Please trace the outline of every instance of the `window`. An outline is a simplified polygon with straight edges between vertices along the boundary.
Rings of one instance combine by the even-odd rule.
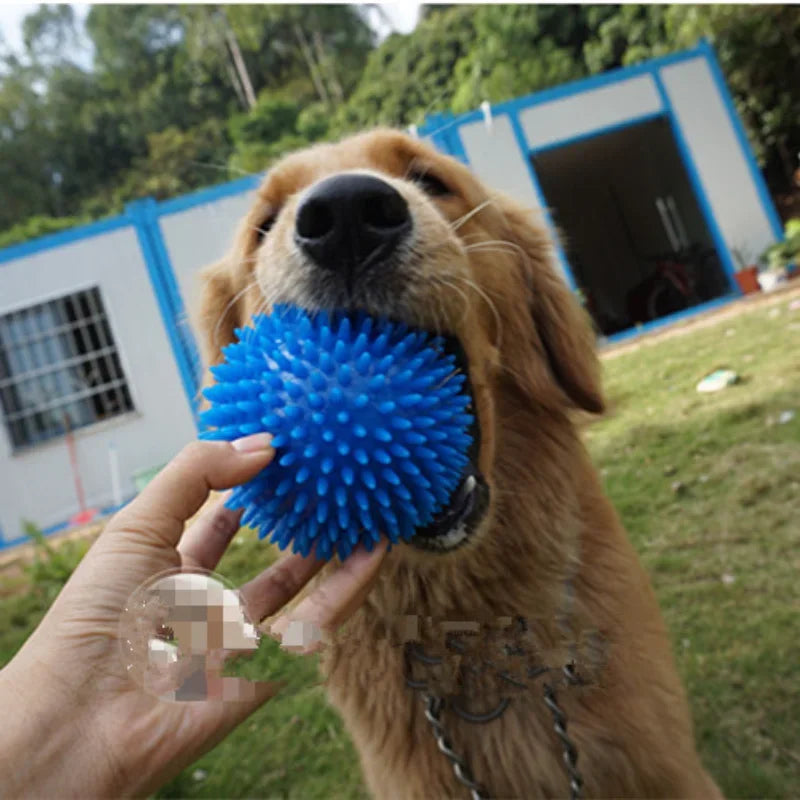
[[[133,404],[105,311],[99,289],[95,287],[0,316],[0,400],[4,422],[15,450],[63,435],[72,430],[133,410]]]

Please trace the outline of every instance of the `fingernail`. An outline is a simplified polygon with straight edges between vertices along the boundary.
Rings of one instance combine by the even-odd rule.
[[[268,433],[259,433],[243,437],[232,441],[232,445],[235,450],[245,453],[253,453],[262,451],[271,450],[272,435]]]

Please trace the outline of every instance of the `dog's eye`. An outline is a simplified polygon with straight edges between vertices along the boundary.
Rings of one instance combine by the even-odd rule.
[[[452,195],[453,191],[449,187],[444,181],[429,171],[412,172],[410,175],[411,180],[418,185],[430,196],[445,196]]]
[[[261,243],[273,226],[276,220],[277,214],[274,214],[263,221],[256,227],[257,237],[257,243]]]

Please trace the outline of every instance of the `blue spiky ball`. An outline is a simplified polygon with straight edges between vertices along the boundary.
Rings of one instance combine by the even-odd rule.
[[[254,316],[251,326],[236,330],[237,341],[223,349],[225,362],[211,369],[217,383],[203,392],[212,406],[201,415],[202,438],[227,440],[262,431],[271,432],[277,457],[258,476],[233,491],[228,506],[245,509],[242,521],[283,548],[328,559],[336,552],[343,560],[361,542],[370,551],[383,533],[393,542],[408,539],[446,505],[463,472],[471,439],[470,397],[453,355],[446,353],[443,339],[399,323],[346,312],[308,312],[292,306],[276,306],[271,314]]]

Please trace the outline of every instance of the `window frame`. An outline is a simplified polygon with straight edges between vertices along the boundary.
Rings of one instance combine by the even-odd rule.
[[[5,362],[0,384],[0,418],[13,455],[58,441],[71,433],[116,421],[137,412],[137,404],[119,338],[115,333],[108,304],[98,281],[16,305],[0,311],[0,354]],[[20,395],[20,387],[26,384],[45,397],[44,401],[26,405]],[[73,411],[72,419],[65,418],[64,423],[50,421],[46,426],[37,417],[57,413],[61,408],[65,415]],[[18,355],[20,346],[24,352],[21,361]],[[72,384],[70,392],[64,389],[65,384]],[[46,323],[41,320],[43,315],[50,316]],[[16,332],[10,327],[16,323],[19,327]],[[14,368],[21,363],[24,369]]]

